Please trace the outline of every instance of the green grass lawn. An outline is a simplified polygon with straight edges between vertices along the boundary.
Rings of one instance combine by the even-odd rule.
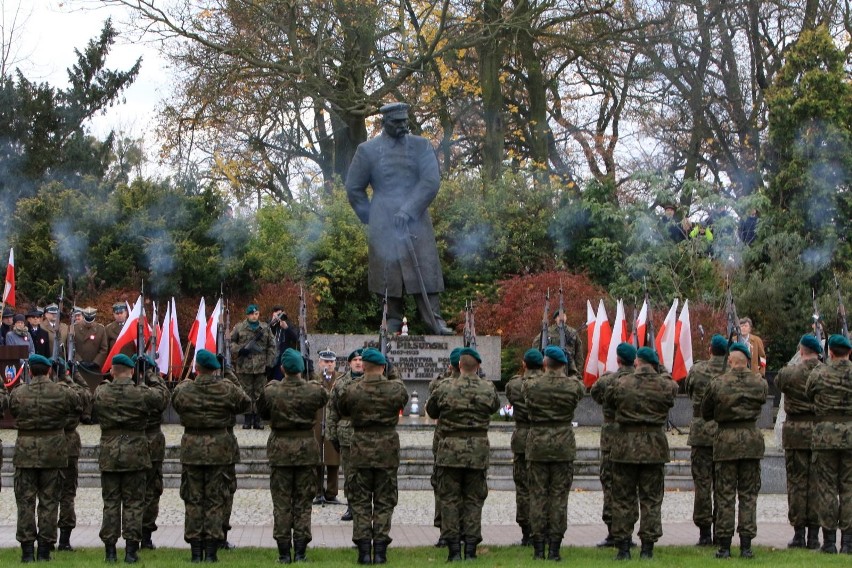
[[[827,555],[809,551],[788,551],[756,547],[754,560],[743,560],[736,557],[726,562],[713,558],[714,549],[687,547],[659,547],[655,552],[654,566],[700,566],[715,567],[734,564],[753,566],[791,567],[832,566],[852,566],[849,555]],[[532,550],[528,548],[480,546],[476,563],[463,563],[467,566],[472,565],[509,568],[519,566],[541,567],[549,564],[531,561]],[[391,546],[388,553],[389,565],[412,567],[445,564],[446,550],[429,547],[396,549]],[[260,565],[277,565],[277,551],[270,549],[253,549],[247,548],[219,553],[220,565],[237,568],[253,568]],[[605,566],[625,566],[612,560],[615,551],[590,548],[562,548],[562,564],[590,567]],[[168,567],[189,566],[190,550],[160,549],[140,552],[140,565],[145,566]],[[308,549],[308,559],[311,564],[333,567],[356,567],[356,551],[352,549]],[[51,568],[103,565],[103,551],[99,549],[85,549],[70,553],[55,553]],[[20,564],[20,549],[2,549],[0,553],[0,567]],[[123,550],[119,548],[119,565],[123,564]],[[633,562],[638,562],[638,550],[635,550]],[[734,546],[733,553],[738,555],[738,549]]]

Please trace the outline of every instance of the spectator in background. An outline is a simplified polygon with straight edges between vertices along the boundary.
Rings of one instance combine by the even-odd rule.
[[[6,334],[12,330],[13,326],[13,318],[15,314],[14,309],[7,306],[3,308],[2,317],[2,324],[0,324],[0,345],[5,344],[5,340]]]
[[[287,315],[282,306],[278,305],[272,307],[271,312],[269,326],[274,338],[275,346],[276,344],[277,361],[280,361],[283,354],[289,347],[297,351],[300,351],[298,328],[291,325]],[[280,365],[274,365],[269,377],[272,380],[282,380],[283,374]]]
[[[27,322],[26,327],[32,341],[33,347],[36,353],[50,359],[52,356],[50,339],[48,333],[40,326],[43,315],[43,311],[37,308],[33,308],[25,315]]]
[[[32,338],[27,330],[26,319],[23,314],[16,314],[13,318],[13,328],[5,335],[5,341],[7,346],[27,346],[29,355],[35,354]]]
[[[678,219],[675,205],[671,203],[662,204],[664,211],[662,222],[663,228],[666,233],[673,242],[678,243],[686,239],[690,229],[690,224],[688,219]]]
[[[765,348],[761,338],[751,333],[753,324],[751,318],[744,317],[739,320],[740,326],[740,331],[743,337],[742,342],[749,345],[751,358],[750,367],[753,372],[758,373],[765,378],[767,361]]]
[[[742,242],[747,245],[751,245],[756,238],[756,233],[759,221],[759,215],[757,209],[753,208],[748,211],[748,216],[740,221],[738,234]]]

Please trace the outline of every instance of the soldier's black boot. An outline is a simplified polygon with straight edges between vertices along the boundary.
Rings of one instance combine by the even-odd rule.
[[[387,555],[388,541],[373,541],[373,564],[383,564],[387,563]]]
[[[752,537],[746,537],[740,536],[740,558],[752,559],[754,556],[751,546]]]
[[[142,534],[141,549],[155,550],[156,548],[152,540],[152,531],[148,529],[143,529]]]
[[[732,537],[718,537],[719,547],[718,551],[716,552],[715,557],[721,559],[727,559],[731,558],[731,550],[730,552]]]
[[[805,527],[794,527],[794,536],[790,542],[789,540],[787,547],[790,548],[805,548],[806,544],[805,533]]]
[[[363,539],[355,543],[358,550],[358,554],[357,563],[362,565],[366,564],[367,565],[372,564],[371,551],[371,547],[372,543],[371,540]]]
[[[841,542],[840,553],[845,554],[852,554],[852,532],[843,532],[841,536]]]
[[[806,545],[807,549],[812,550],[818,550],[820,546],[819,532],[820,528],[819,526],[809,526],[807,530],[807,536]]]
[[[835,554],[837,553],[836,542],[836,530],[832,529],[827,529],[823,527],[823,543],[820,549],[821,553]]]
[[[443,537],[439,537],[434,546],[437,548],[443,548],[448,546],[447,542]]]
[[[560,549],[561,547],[561,539],[554,539],[549,541],[547,560],[556,561],[561,561]]]
[[[617,548],[618,552],[614,559],[618,561],[626,560],[630,560],[631,558],[630,548],[632,539],[628,537],[618,541]]]
[[[124,562],[130,564],[138,562],[139,541],[126,541],[125,548],[125,555]]]
[[[696,546],[712,546],[713,544],[712,527],[709,525],[699,526],[699,539]]]
[[[39,540],[36,555],[36,560],[40,562],[43,561],[50,561],[51,559],[50,553],[52,548],[52,544],[41,540]]]
[[[22,552],[21,561],[23,563],[30,563],[35,561],[35,551],[34,542],[21,542],[21,548]]]
[[[304,540],[294,540],[294,562],[307,562],[306,553],[308,542]]]
[[[62,551],[74,551],[74,550],[70,543],[70,535],[72,529],[68,528],[61,528],[57,545],[57,550]]]
[[[351,507],[347,505],[347,509],[341,517],[340,521],[352,521],[353,519],[351,508]]]
[[[209,563],[214,563],[218,562],[217,554],[219,547],[219,541],[216,539],[209,539],[204,541],[204,562]]]
[[[531,546],[532,544],[531,535],[529,526],[521,526],[522,534],[522,538],[520,544],[522,546]]]
[[[536,538],[533,541],[533,560],[545,560],[545,543],[544,539]]]
[[[232,550],[236,548],[236,546],[228,541],[227,536],[228,538],[228,530],[224,530],[223,540],[218,541],[220,551],[221,550],[224,550],[228,551]]]
[[[641,544],[640,559],[653,559],[654,542],[648,541],[642,541]]]
[[[473,542],[467,542],[467,540],[464,544],[464,556],[465,560],[472,560],[476,558],[477,543]]]
[[[264,426],[260,416],[258,413],[254,413],[253,416],[253,428],[259,430],[263,430]]]
[[[115,543],[105,543],[105,562],[110,563],[117,563],[117,552]]]
[[[243,429],[251,429],[253,425],[253,420],[252,416],[254,416],[250,413],[245,413],[244,418]]]
[[[292,563],[291,550],[291,544],[290,540],[282,540],[277,541],[278,555],[277,563],[288,564]]]
[[[611,523],[607,523],[607,527],[608,531],[605,539],[597,544],[596,546],[601,548],[608,547],[617,547],[617,541],[613,536],[611,530]]]
[[[191,540],[189,544],[190,544],[191,554],[191,563],[201,563],[203,560],[203,542],[200,540]]]
[[[461,545],[459,540],[447,540],[448,554],[447,562],[462,561],[461,550]]]

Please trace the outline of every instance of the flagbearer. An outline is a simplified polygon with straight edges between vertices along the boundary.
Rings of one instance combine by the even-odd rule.
[[[257,403],[267,379],[268,372],[275,363],[277,352],[275,340],[268,325],[260,320],[261,312],[256,304],[250,304],[246,309],[246,319],[236,325],[231,335],[231,352],[236,374],[244,391],[250,397],[251,403],[250,411],[245,415],[243,429],[264,429],[260,416],[257,411]]]

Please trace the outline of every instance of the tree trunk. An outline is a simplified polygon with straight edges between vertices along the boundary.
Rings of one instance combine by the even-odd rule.
[[[501,174],[505,143],[504,121],[502,116],[503,106],[503,97],[500,79],[500,74],[502,59],[502,46],[499,38],[501,1],[493,0],[484,0],[482,7],[482,19],[485,38],[477,48],[480,61],[479,77],[482,94],[483,115],[485,130],[482,157],[482,176],[485,181],[497,180]]]

